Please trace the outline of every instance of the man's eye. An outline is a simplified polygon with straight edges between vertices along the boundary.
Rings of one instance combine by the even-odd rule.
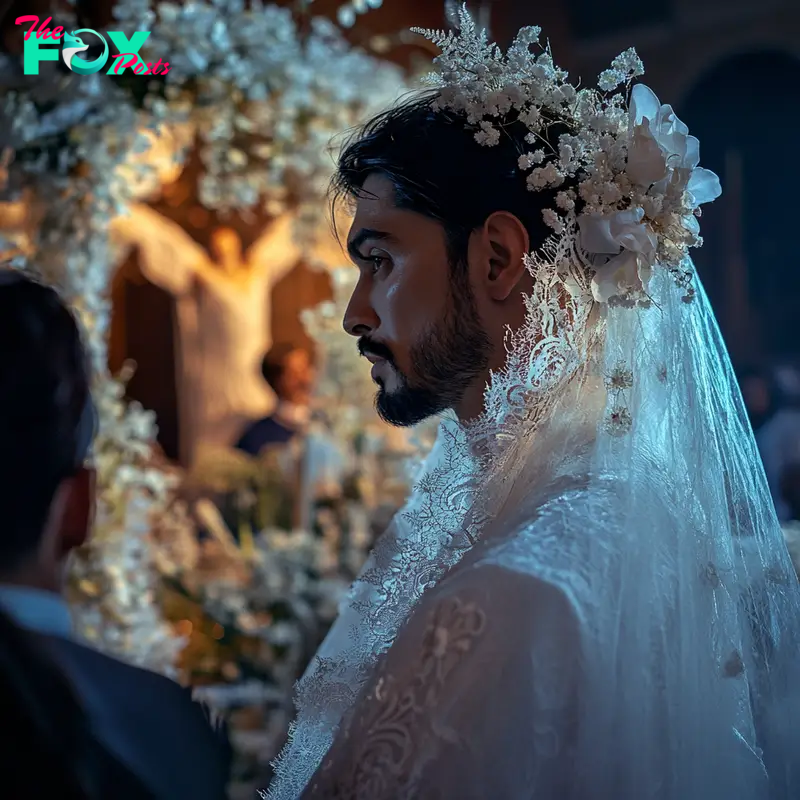
[[[388,262],[388,258],[384,256],[380,255],[370,255],[367,260],[372,264],[372,268],[373,274],[380,270],[383,265]]]

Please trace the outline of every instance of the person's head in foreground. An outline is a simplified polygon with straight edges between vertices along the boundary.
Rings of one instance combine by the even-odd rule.
[[[95,414],[90,395],[89,366],[76,320],[54,290],[11,269],[0,270],[0,440],[3,444],[0,462],[0,506],[3,515],[0,530],[0,582],[23,584],[50,591],[60,591],[69,554],[87,540],[94,506],[94,472],[84,465],[95,431]]]
[[[688,252],[699,243],[698,207],[721,193],[717,176],[699,167],[699,145],[673,111],[637,80],[643,69],[633,50],[617,58],[594,90],[587,78],[569,84],[532,28],[522,30],[506,54],[489,45],[463,10],[459,35],[430,37],[441,47],[437,88],[373,119],[342,151],[333,194],[356,205],[347,245],[360,274],[343,322],[373,365],[380,414],[400,426],[452,409],[403,513],[397,516],[300,688],[299,720],[272,798],[293,797],[307,779],[313,796],[411,797],[708,800],[800,797],[800,746],[793,717],[800,712],[800,594],[729,359]]]

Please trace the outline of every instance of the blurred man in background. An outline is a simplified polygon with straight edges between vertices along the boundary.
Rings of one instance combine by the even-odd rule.
[[[262,366],[264,378],[278,396],[278,405],[274,413],[251,424],[243,434],[236,445],[237,449],[256,457],[266,446],[286,444],[307,427],[310,417],[310,403],[316,376],[315,364],[312,355],[307,350],[291,345],[277,345],[265,356]]]
[[[793,519],[791,508],[782,489],[786,476],[786,472],[791,466],[800,462],[800,378],[794,368],[788,364],[773,368],[745,370],[739,378],[745,403],[761,456],[779,519],[783,522]]]

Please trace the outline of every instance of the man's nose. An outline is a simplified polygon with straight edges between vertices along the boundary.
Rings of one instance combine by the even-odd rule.
[[[369,289],[359,280],[344,315],[343,326],[346,332],[352,336],[359,337],[370,334],[376,330],[379,325],[380,321],[371,303]]]

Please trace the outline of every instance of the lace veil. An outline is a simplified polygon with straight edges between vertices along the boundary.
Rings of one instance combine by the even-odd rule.
[[[467,682],[453,681],[448,707],[466,709],[479,693],[487,707],[505,697],[515,713],[491,730],[458,731],[457,739],[471,742],[473,757],[460,765],[473,783],[441,796],[703,799],[800,797],[800,746],[793,730],[800,713],[800,594],[726,349],[686,249],[668,250],[667,224],[646,228],[659,239],[650,259],[641,260],[641,231],[616,216],[619,249],[598,250],[589,225],[566,207],[547,247],[527,260],[536,282],[524,327],[509,336],[507,365],[487,385],[485,415],[468,427],[446,419],[408,503],[379,543],[341,611],[341,615],[298,687],[298,717],[267,796],[280,799],[300,797],[337,736],[351,726],[354,703],[363,699],[397,635],[440,584],[466,563],[492,563],[556,589],[568,602],[578,633],[571,722],[553,704],[554,688],[569,666],[525,639],[524,608],[489,622],[505,632],[498,647],[528,653],[535,674],[487,684],[477,672]],[[415,797],[432,773],[412,766],[388,794],[352,789],[351,797]],[[559,790],[537,769],[519,767],[547,758],[560,764]],[[482,747],[493,752],[485,775],[475,777]],[[403,758],[425,762],[410,736]],[[373,770],[388,773],[396,761],[385,752]],[[682,173],[684,203],[692,177]],[[671,133],[686,133],[673,114]],[[630,167],[635,150],[629,137],[626,155]],[[703,193],[696,185],[690,212]],[[636,253],[634,273],[624,257]],[[462,39],[471,21],[462,16]],[[440,718],[431,730],[446,729]]]

